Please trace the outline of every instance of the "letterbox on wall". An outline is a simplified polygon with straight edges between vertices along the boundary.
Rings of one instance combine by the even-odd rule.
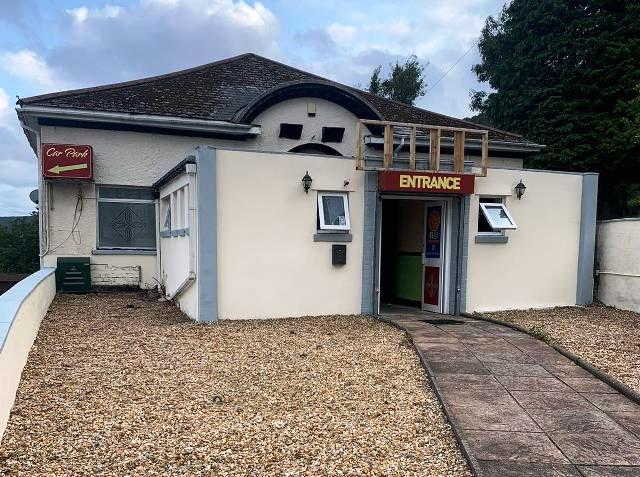
[[[332,244],[332,265],[346,265],[346,245],[336,244]]]

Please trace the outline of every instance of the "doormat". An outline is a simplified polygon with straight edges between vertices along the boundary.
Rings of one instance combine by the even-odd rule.
[[[466,322],[458,320],[450,319],[421,319],[416,321],[424,322],[429,324],[438,325],[461,325],[465,323]]]

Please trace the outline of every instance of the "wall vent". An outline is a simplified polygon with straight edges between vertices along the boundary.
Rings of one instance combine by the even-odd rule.
[[[89,257],[57,257],[56,282],[57,291],[65,293],[88,293],[91,289],[91,282],[90,261]]]

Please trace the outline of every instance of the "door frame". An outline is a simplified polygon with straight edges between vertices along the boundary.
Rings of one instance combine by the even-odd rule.
[[[378,198],[378,206],[377,221],[378,225],[376,233],[376,254],[375,275],[376,282],[374,287],[376,311],[375,309],[376,314],[380,314],[381,302],[381,281],[382,229],[383,225],[382,218],[382,201],[387,200],[411,200],[444,202],[446,211],[445,218],[446,227],[445,234],[444,272],[442,275],[443,284],[442,291],[443,297],[441,301],[440,313],[446,314],[450,314],[450,281],[452,270],[457,265],[451,263],[451,226],[453,225],[452,214],[454,197],[439,195],[405,195],[393,194],[380,194]],[[421,285],[422,293],[424,293],[424,265],[423,265]],[[424,235],[424,221],[423,223],[423,237]],[[421,255],[424,256],[424,247]]]

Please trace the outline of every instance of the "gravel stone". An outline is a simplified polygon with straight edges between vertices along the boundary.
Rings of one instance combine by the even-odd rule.
[[[601,305],[593,305],[586,307],[560,307],[549,309],[506,311],[486,314],[496,319],[518,324],[528,328],[540,329],[556,343],[579,356],[605,372],[611,375],[635,390],[640,392],[640,314]]]
[[[190,322],[170,303],[161,303],[141,292],[81,295],[58,295],[50,307],[28,360],[0,452],[0,475],[40,476],[211,475],[236,476],[470,476],[470,472],[415,353],[401,331],[371,318],[354,316],[245,321],[225,321],[211,326]]]

